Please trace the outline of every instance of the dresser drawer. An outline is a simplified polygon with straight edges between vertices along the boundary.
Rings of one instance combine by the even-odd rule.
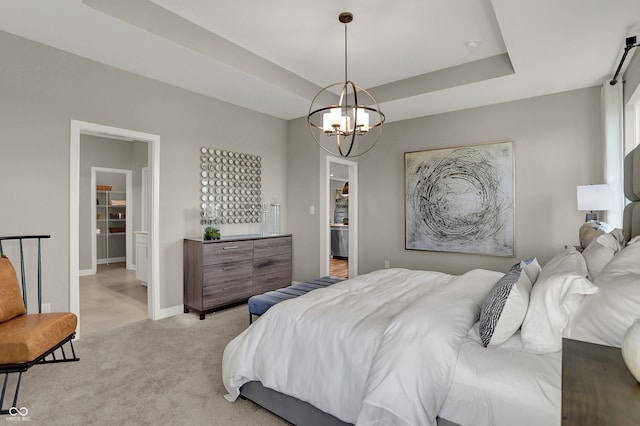
[[[222,285],[237,281],[242,281],[246,280],[250,282],[253,274],[253,263],[250,259],[244,261],[223,263],[223,264],[208,265],[203,268],[203,287]]]
[[[249,260],[253,259],[253,241],[233,241],[229,242],[222,242],[203,244],[203,264],[208,265],[219,264],[237,261]]]
[[[252,286],[252,260],[236,262],[205,266],[203,272],[203,301],[204,309],[211,307],[246,299],[251,296]]]
[[[285,271],[290,272],[291,268],[291,258],[289,254],[282,254],[278,255],[273,255],[269,257],[261,258],[257,258],[253,260],[254,275],[259,276],[259,275],[277,273],[275,272]]]
[[[245,300],[252,296],[251,292],[252,288],[251,282],[234,282],[236,283],[231,283],[227,286],[213,286],[204,289],[203,300],[203,309],[209,309],[228,304]]]
[[[280,237],[276,238],[268,238],[254,241],[254,258],[270,257],[280,255],[291,255],[291,251],[292,241],[291,237]]]
[[[285,254],[266,258],[254,259],[253,266],[254,270],[253,287],[253,294],[259,294],[291,285],[291,259],[290,255]]]

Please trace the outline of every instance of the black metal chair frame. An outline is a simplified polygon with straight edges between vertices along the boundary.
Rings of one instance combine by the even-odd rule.
[[[0,397],[0,415],[9,414],[11,408],[17,408],[17,401],[22,378],[22,374],[34,365],[64,362],[78,361],[80,359],[76,355],[72,340],[75,336],[75,332],[73,332],[59,343],[32,361],[28,362],[0,365],[0,374],[4,374],[2,390]],[[2,241],[9,240],[19,240],[21,281],[23,300],[25,307],[27,307],[27,293],[24,256],[23,241],[36,239],[38,251],[37,260],[37,280],[38,302],[38,313],[42,313],[42,277],[41,254],[41,240],[50,238],[50,235],[33,235],[29,236],[18,236],[0,237],[0,257],[3,253]],[[7,408],[4,407],[4,402],[7,391],[9,379],[9,375],[14,373],[18,375],[13,397],[11,402],[11,406]],[[65,343],[69,343],[71,351],[70,358],[64,350]],[[56,357],[56,351],[60,349],[61,357]]]

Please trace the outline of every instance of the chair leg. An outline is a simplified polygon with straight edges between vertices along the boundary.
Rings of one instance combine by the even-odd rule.
[[[17,407],[17,400],[20,388],[21,380],[22,376],[22,372],[17,372],[18,376],[13,399],[11,407],[4,408],[4,400],[6,393],[8,381],[9,373],[5,373],[5,377],[3,383],[2,392],[0,396],[0,415],[10,414],[10,409],[13,407]]]
[[[72,342],[73,334],[65,340],[41,356],[38,360],[28,363],[10,365],[6,366],[2,366],[4,370],[4,379],[2,389],[0,396],[0,415],[11,414],[10,410],[17,407],[17,401],[20,389],[22,374],[34,365],[65,362],[79,361]],[[7,392],[9,381],[9,375],[14,373],[18,374],[12,403],[9,407],[5,408],[4,403]],[[64,343],[69,343],[71,350],[71,357],[68,356],[63,347]],[[56,357],[55,351],[60,348],[62,357]],[[52,359],[45,359],[50,355]]]

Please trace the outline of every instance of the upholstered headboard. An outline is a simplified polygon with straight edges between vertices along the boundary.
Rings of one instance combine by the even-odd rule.
[[[624,164],[624,192],[627,199],[632,202],[626,206],[624,212],[623,222],[624,236],[627,241],[636,236],[640,235],[640,146],[638,146],[625,157]]]

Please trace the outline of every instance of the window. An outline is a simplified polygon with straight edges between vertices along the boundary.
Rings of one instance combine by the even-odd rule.
[[[640,86],[638,86],[627,104],[625,112],[625,147],[624,151],[625,155],[638,145],[640,145]]]

